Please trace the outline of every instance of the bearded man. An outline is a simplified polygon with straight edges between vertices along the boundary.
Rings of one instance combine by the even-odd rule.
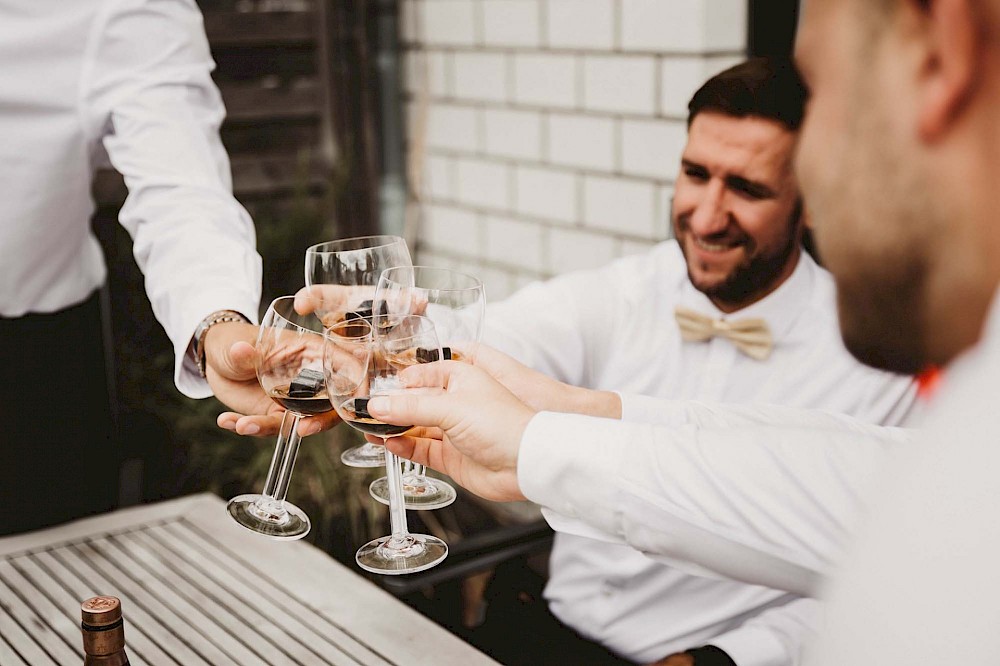
[[[488,309],[485,341],[525,364],[563,382],[587,388],[672,399],[748,405],[770,404],[848,414],[870,423],[898,424],[911,408],[914,393],[910,379],[866,369],[849,356],[839,339],[832,279],[802,248],[806,219],[792,164],[806,92],[789,61],[758,57],[713,76],[691,97],[687,135],[674,192],[672,219],[675,239],[606,267],[574,273],[531,286]],[[550,663],[576,653],[577,663],[611,661],[582,646],[593,641],[618,657],[645,664],[674,654],[672,664],[713,663],[724,656],[739,666],[790,666],[798,663],[799,646],[815,622],[817,603],[780,590],[694,576],[652,560],[630,547],[560,531],[556,535],[544,594],[529,590],[536,603],[524,603],[524,591],[507,586],[518,576],[499,576],[492,586],[483,640],[474,634],[472,640],[506,664]],[[525,627],[524,638],[512,644],[508,637],[515,626]]]

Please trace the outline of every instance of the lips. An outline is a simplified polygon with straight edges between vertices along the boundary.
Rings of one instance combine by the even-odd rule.
[[[693,243],[700,249],[706,252],[713,253],[723,253],[737,248],[743,245],[741,240],[718,241],[713,242],[695,236],[691,236]]]

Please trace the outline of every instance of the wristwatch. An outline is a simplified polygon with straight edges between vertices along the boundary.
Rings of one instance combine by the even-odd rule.
[[[250,323],[249,319],[240,313],[232,310],[219,310],[208,315],[200,322],[196,328],[189,347],[189,353],[202,377],[206,377],[206,363],[204,345],[208,331],[214,325],[225,322],[237,322]]]

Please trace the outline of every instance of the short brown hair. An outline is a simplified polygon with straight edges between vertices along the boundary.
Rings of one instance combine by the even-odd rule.
[[[711,78],[695,92],[688,105],[688,127],[699,113],[705,111],[714,111],[735,117],[756,116],[778,121],[794,132],[798,129],[803,120],[807,89],[790,59],[782,57],[754,57],[723,71]]]

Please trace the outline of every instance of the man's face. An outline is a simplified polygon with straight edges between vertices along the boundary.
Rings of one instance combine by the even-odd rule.
[[[908,92],[895,83],[903,78],[893,69],[901,59],[892,57],[893,44],[873,32],[871,18],[861,4],[870,0],[810,0],[805,3],[796,46],[796,62],[811,92],[801,132],[795,166],[821,257],[836,279],[841,331],[847,347],[862,363],[904,373],[918,371],[926,364],[924,314],[927,271],[931,249],[942,237],[935,231],[936,208],[920,176],[906,132],[912,125],[912,104],[906,103]]]
[[[735,117],[712,111],[704,111],[696,115],[690,127],[674,195],[672,219],[675,234],[686,260],[690,280],[696,288],[704,293],[723,311],[732,312],[753,303],[777,288],[793,271],[800,253],[801,218],[798,192],[791,166],[796,135],[778,122],[758,117]]]

